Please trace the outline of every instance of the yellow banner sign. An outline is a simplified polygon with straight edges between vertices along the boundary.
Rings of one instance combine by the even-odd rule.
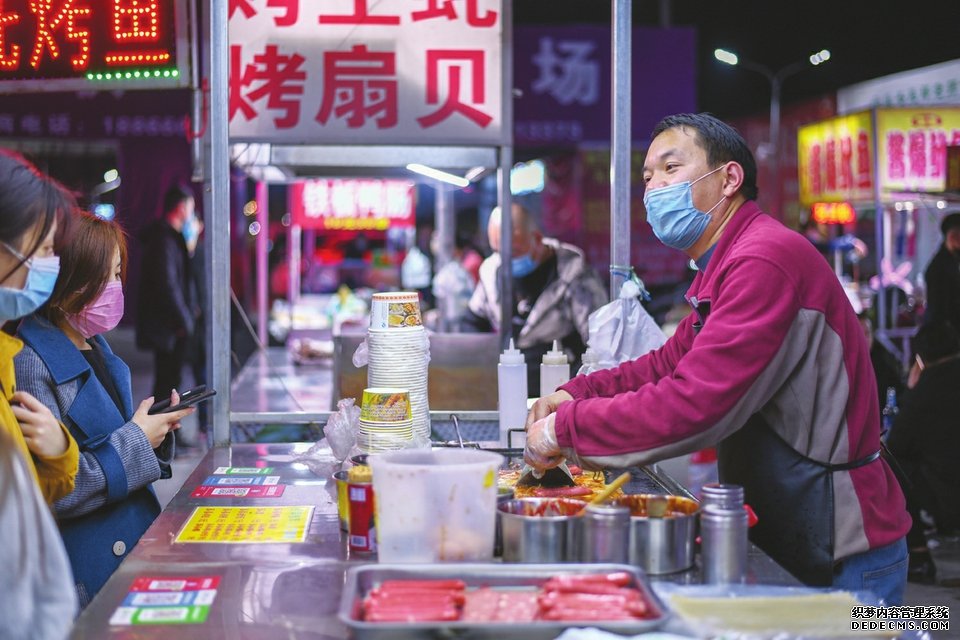
[[[798,132],[799,194],[802,204],[809,205],[818,202],[838,202],[850,200],[865,200],[873,197],[874,175],[872,169],[873,149],[871,115],[868,111],[801,126]]]
[[[881,186],[886,190],[897,191],[939,192],[945,190],[947,174],[947,147],[960,144],[960,108],[918,107],[898,109],[880,109],[877,114],[880,174]]]
[[[180,543],[295,543],[305,541],[314,506],[288,506],[286,507],[197,507],[177,536],[175,542]]]

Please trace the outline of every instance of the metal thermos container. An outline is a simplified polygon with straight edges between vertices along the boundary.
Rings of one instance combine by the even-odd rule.
[[[746,574],[748,541],[747,531],[748,525],[748,514],[742,507],[727,509],[713,505],[708,505],[700,512],[704,584],[732,584],[744,582]]]
[[[630,513],[629,507],[613,504],[587,505],[584,515],[582,525],[582,561],[590,563],[616,563],[620,564],[628,562],[629,548]]]
[[[733,484],[710,483],[703,485],[701,492],[702,496],[701,503],[701,508],[711,505],[716,505],[723,508],[732,509],[738,508],[744,506],[744,490],[742,486]]]

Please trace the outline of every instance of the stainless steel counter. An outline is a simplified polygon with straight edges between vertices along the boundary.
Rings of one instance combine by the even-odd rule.
[[[198,639],[347,638],[347,630],[336,617],[347,568],[354,564],[371,561],[370,557],[350,557],[338,525],[335,489],[321,461],[311,466],[294,460],[311,446],[307,444],[238,444],[208,451],[181,489],[77,621],[72,638],[157,638]],[[315,507],[305,542],[260,544],[178,543],[172,542],[196,506],[287,506],[304,505]],[[110,626],[110,617],[126,597],[135,578],[146,576],[219,576],[221,582],[207,619],[201,624],[130,626]],[[233,498],[192,498],[190,493],[219,467],[257,467],[270,466],[286,489],[280,498],[237,499]],[[748,582],[795,586],[796,580],[754,547],[750,554]],[[676,492],[683,488],[654,469],[644,469],[626,489],[630,492]],[[655,579],[684,584],[700,582],[698,568]]]

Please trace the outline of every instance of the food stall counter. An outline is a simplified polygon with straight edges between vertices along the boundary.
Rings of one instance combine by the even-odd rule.
[[[202,638],[348,638],[348,629],[336,618],[348,568],[376,561],[376,556],[351,554],[339,526],[335,485],[320,458],[304,458],[312,443],[280,443],[276,444],[238,444],[209,451],[107,584],[78,618],[72,638],[166,638],[175,633],[179,639]],[[757,549],[750,548],[747,581],[760,584],[794,585],[798,582]],[[633,470],[634,480],[624,488],[629,492],[678,493],[683,487],[654,467]],[[655,578],[654,583],[698,584],[701,580],[699,567]]]

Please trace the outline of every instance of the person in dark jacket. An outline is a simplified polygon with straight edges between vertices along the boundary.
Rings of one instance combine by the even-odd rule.
[[[955,327],[960,327],[960,213],[953,213],[946,216],[941,223],[943,242],[939,250],[930,262],[924,274],[927,290],[927,306],[924,317],[925,324],[937,321],[948,321]]]
[[[174,439],[170,433],[193,408],[167,413],[147,414],[155,398],[147,398],[132,406],[130,369],[112,351],[101,334],[113,329],[123,315],[123,277],[127,255],[122,231],[116,224],[85,213],[75,217],[75,232],[69,244],[57,248],[63,268],[48,303],[21,323],[18,333],[25,345],[15,359],[18,388],[32,394],[62,422],[79,445],[80,459],[73,491],[54,503],[54,510],[70,562],[80,604],[87,605],[161,511],[151,482],[170,475]]]
[[[153,351],[155,370],[153,394],[157,398],[168,398],[173,389],[180,389],[182,370],[188,359],[188,353],[200,314],[188,247],[189,234],[196,229],[195,200],[189,189],[175,185],[164,195],[164,216],[145,230],[136,322],[136,341],[139,348]],[[178,445],[182,447],[188,445],[178,437]]]
[[[956,406],[956,393],[960,385],[960,336],[949,322],[937,321],[921,327],[914,339],[917,367],[920,371],[915,385],[905,393],[887,443],[890,450],[901,465],[907,480],[907,505],[913,519],[913,526],[907,538],[910,548],[910,568],[908,577],[911,581],[934,582],[935,569],[927,547],[920,512],[924,510],[931,515],[940,534],[960,531],[960,477],[956,472],[956,459],[960,449],[960,423]]]

